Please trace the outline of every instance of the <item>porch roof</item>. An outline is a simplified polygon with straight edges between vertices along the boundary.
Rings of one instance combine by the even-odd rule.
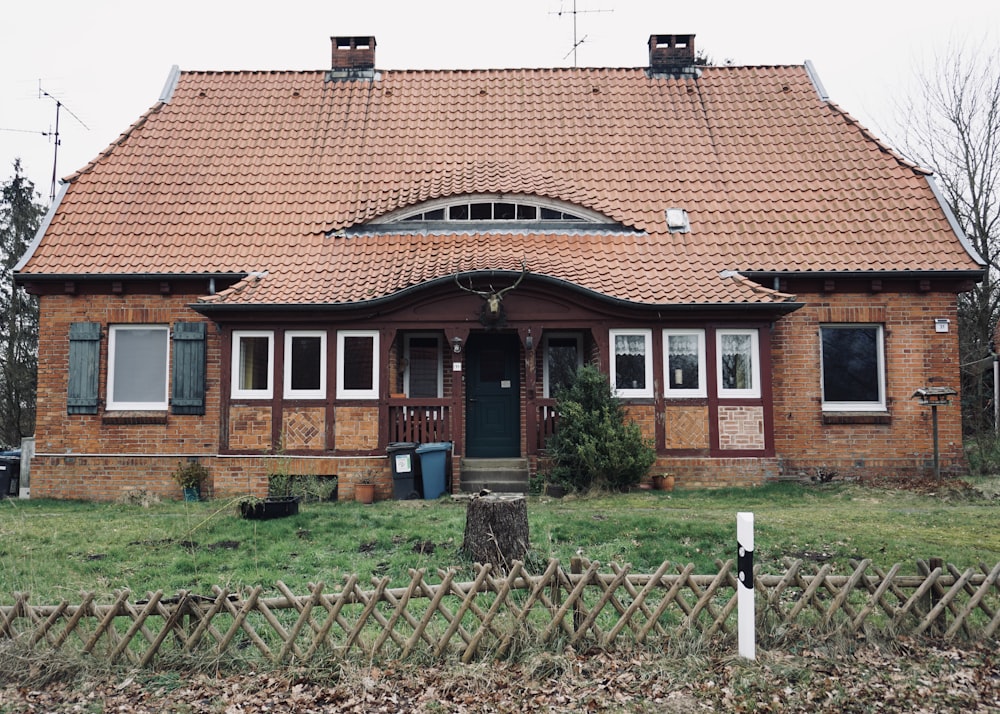
[[[654,305],[785,302],[791,298],[734,277],[731,271],[759,274],[810,272],[978,271],[982,267],[957,236],[923,171],[907,162],[817,92],[806,66],[702,67],[700,77],[651,76],[645,69],[524,69],[457,71],[378,71],[372,80],[328,81],[324,72],[181,72],[165,96],[90,164],[68,177],[66,192],[19,272],[19,280],[62,276],[246,274],[250,277],[207,301],[216,305],[349,304],[383,298],[459,272],[519,269],[523,258],[531,273],[575,285],[611,299]],[[557,199],[603,214],[621,228],[477,230],[473,224],[452,231],[358,231],[390,212],[433,199],[490,193]],[[664,216],[667,208],[683,208],[690,218],[690,233],[670,233]]]

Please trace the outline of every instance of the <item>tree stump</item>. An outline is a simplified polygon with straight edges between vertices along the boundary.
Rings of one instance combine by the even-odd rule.
[[[529,532],[526,499],[521,495],[490,494],[473,498],[468,504],[464,538],[462,549],[475,562],[492,564],[503,570],[508,570],[515,559],[523,562],[529,547]]]

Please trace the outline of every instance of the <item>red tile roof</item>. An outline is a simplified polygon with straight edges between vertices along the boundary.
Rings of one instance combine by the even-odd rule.
[[[804,67],[705,67],[699,79],[651,78],[644,69],[531,69],[464,71],[380,71],[375,81],[325,81],[324,72],[183,72],[169,102],[156,105],[94,161],[76,174],[22,276],[262,273],[211,300],[235,304],[353,303],[388,296],[431,280],[474,270],[518,270],[524,257],[531,273],[573,283],[608,297],[650,305],[781,301],[787,297],[732,278],[727,271],[757,272],[868,271],[975,271],[981,268],[958,241],[923,172],[889,150],[837,106],[821,100]],[[628,230],[485,231],[473,225],[450,230],[377,233],[356,228],[389,212],[432,199],[476,193],[520,194],[562,200],[603,214]],[[682,207],[690,215],[690,233],[668,233],[663,211]]]

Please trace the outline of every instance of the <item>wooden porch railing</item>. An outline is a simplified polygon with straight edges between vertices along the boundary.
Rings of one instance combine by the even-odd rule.
[[[389,414],[389,442],[407,442],[426,443],[452,441],[451,432],[451,411],[449,405],[442,400],[413,400],[405,404],[390,404],[388,408]]]
[[[555,433],[557,425],[558,417],[554,399],[540,399],[535,401],[534,440],[534,454],[544,450],[548,439]]]

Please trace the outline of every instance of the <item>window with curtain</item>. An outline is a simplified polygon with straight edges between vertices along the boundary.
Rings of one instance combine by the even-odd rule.
[[[673,398],[690,397],[703,397],[707,395],[705,373],[705,330],[677,329],[679,330],[664,330],[664,353],[665,395]]]
[[[611,372],[616,395],[623,397],[652,397],[651,330],[643,329],[641,330],[611,330]]]
[[[742,330],[717,330],[718,372],[719,397],[740,398],[754,398],[760,396],[758,342],[758,333],[756,329]]]
[[[269,399],[273,396],[273,376],[272,371],[274,334],[270,331],[234,331],[233,336],[232,365],[232,396],[236,398]]]
[[[169,328],[165,325],[112,325],[109,332],[108,397],[107,406],[108,410],[166,410],[168,403]]]

